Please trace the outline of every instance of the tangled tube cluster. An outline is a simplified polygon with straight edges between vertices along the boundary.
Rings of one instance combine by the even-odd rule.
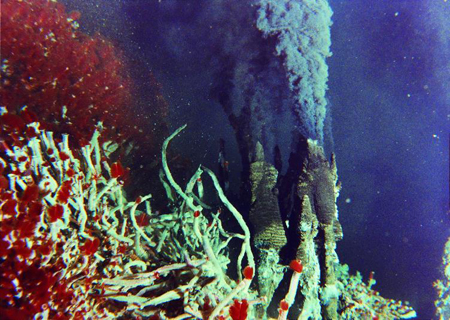
[[[35,122],[26,126],[35,133],[32,137],[16,134],[14,145],[2,140],[0,151],[0,200],[0,249],[1,261],[0,265],[1,305],[2,313],[12,319],[30,318],[36,315],[43,318],[62,319],[84,316],[91,317],[108,314],[108,310],[97,297],[94,284],[99,277],[113,276],[131,267],[132,259],[124,254],[135,241],[128,237],[132,225],[124,215],[137,204],[124,199],[121,179],[125,177],[126,170],[115,176],[113,168],[121,165],[109,162],[98,141],[99,134],[96,130],[90,142],[81,149],[70,149],[68,135],[54,137],[53,133],[39,128],[39,123]]]

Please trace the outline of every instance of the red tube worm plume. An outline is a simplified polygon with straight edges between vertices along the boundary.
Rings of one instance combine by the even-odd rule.
[[[125,170],[121,164],[120,162],[116,162],[111,165],[111,177],[117,179],[121,177],[125,174]]]
[[[288,311],[289,309],[289,304],[283,299],[282,301],[281,299],[280,306],[281,311]]]
[[[0,163],[0,192],[2,192],[2,190],[10,188],[9,187],[9,182],[7,178],[3,175],[4,169],[5,169],[2,163]],[[0,152],[1,150],[1,143],[0,145]]]
[[[303,269],[303,265],[302,265],[300,260],[292,260],[289,265],[290,268],[294,271],[298,273],[301,273]]]
[[[39,190],[38,186],[34,185],[29,185],[25,190],[22,195],[21,197],[21,201],[25,204],[27,204],[33,201],[37,201],[39,196]]]
[[[52,206],[47,209],[47,212],[49,217],[49,221],[51,222],[55,222],[59,219],[61,219],[63,215],[64,209],[60,204],[55,204],[57,205]]]
[[[150,217],[149,215],[145,213],[142,213],[136,216],[136,218],[137,224],[141,227],[145,227],[149,225],[150,223]]]
[[[8,189],[9,187],[9,183],[8,179],[4,176],[0,174],[0,192],[3,189]]]
[[[229,313],[230,317],[234,320],[246,320],[247,318],[248,302],[244,298],[241,302],[237,300],[234,300],[233,306],[232,304],[229,309]]]
[[[94,254],[98,249],[100,244],[100,240],[97,238],[92,239],[94,240],[88,239],[87,239],[85,243],[80,249],[83,253],[84,254],[89,256]]]
[[[57,194],[57,199],[59,202],[64,204],[67,203],[67,202],[70,197],[71,191],[70,191],[72,187],[72,182],[69,180],[63,182]]]
[[[244,274],[245,279],[250,280],[252,280],[254,273],[254,271],[252,267],[248,266],[246,266],[243,271],[243,276]]]

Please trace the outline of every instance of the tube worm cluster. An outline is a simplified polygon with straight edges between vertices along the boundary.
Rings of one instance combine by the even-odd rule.
[[[355,275],[350,275],[348,265],[341,265],[335,270],[340,283],[342,294],[340,303],[344,306],[340,313],[340,319],[407,319],[416,318],[417,314],[407,302],[397,301],[382,297],[378,291],[371,288],[376,283],[373,272],[370,275],[367,283],[364,282],[359,272]]]
[[[100,319],[127,317],[151,317],[155,319],[184,318],[225,318],[229,316],[243,320],[252,312],[251,306],[261,302],[249,288],[252,281],[255,266],[250,248],[250,233],[241,215],[226,198],[215,175],[205,167],[197,171],[184,190],[175,182],[164,160],[164,181],[168,194],[175,190],[176,196],[166,214],[152,213],[148,194],[130,202],[125,199],[123,184],[127,171],[118,163],[112,163],[106,156],[105,149],[109,144],[99,144],[100,131],[95,131],[89,143],[81,148],[70,148],[68,135],[59,136],[41,129],[38,122],[25,125],[34,132],[33,137],[16,134],[15,141],[2,140],[1,153],[0,259],[1,307],[6,317],[13,319],[36,317],[40,318],[71,319],[85,318]],[[242,227],[243,233],[232,233],[224,228],[222,209],[214,210],[203,202],[203,171],[210,176],[223,204]],[[235,261],[239,275],[235,281],[225,272],[230,261],[227,248],[232,239],[242,240],[241,254]],[[169,142],[172,137],[164,145],[163,160]],[[9,130],[9,139],[14,133]]]
[[[50,131],[41,130],[38,122],[27,124],[27,136],[10,130],[11,122],[3,122],[2,129],[8,132],[8,136],[2,135],[0,154],[1,205],[0,210],[0,279],[2,291],[0,307],[4,315],[12,319],[30,318],[34,316],[45,318],[65,319],[81,317],[98,318],[120,314],[120,308],[108,306],[99,298],[102,290],[98,284],[98,279],[113,276],[132,268],[137,262],[125,254],[134,243],[129,234],[133,224],[126,215],[137,203],[125,201],[122,186],[125,170],[115,174],[113,168],[120,164],[112,164],[106,157],[99,143],[99,132],[95,131],[90,142],[80,149],[69,148],[69,135],[56,136]]]
[[[441,267],[442,277],[434,282],[434,287],[437,293],[437,298],[435,301],[436,313],[436,317],[440,320],[446,319],[450,317],[450,237],[446,243],[444,248]]]

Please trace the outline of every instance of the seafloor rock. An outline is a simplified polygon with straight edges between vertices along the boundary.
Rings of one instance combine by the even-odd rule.
[[[337,319],[339,291],[336,284],[335,267],[339,262],[335,249],[337,240],[342,239],[342,230],[338,220],[336,201],[339,191],[335,161],[333,156],[330,164],[325,157],[323,149],[312,140],[308,140],[305,160],[301,165],[302,169],[297,184],[297,196],[302,203],[294,220],[299,224],[293,227],[298,241],[287,246],[298,245],[296,259],[303,264],[304,270],[300,277],[300,292],[295,299],[295,304],[301,306],[300,317],[305,319],[309,317],[331,319]],[[264,308],[268,307],[278,286],[283,277],[284,269],[281,263],[280,250],[287,242],[285,230],[281,217],[276,188],[278,173],[275,167],[265,162],[262,148],[259,143],[256,149],[254,162],[251,164],[250,175],[252,190],[252,204],[249,217],[254,229],[253,243],[257,250],[257,256],[258,290],[260,295],[266,297],[267,301]]]
[[[257,278],[259,295],[267,297],[267,304],[262,304],[261,315],[271,300],[275,291],[283,277],[285,268],[279,264],[280,257],[279,252],[286,243],[286,237],[280,214],[277,195],[274,191],[277,181],[278,173],[274,166],[264,161],[264,153],[261,145],[258,142],[256,153],[255,161],[251,164],[250,175],[252,190],[252,204],[249,217],[254,229],[253,243],[257,250]]]

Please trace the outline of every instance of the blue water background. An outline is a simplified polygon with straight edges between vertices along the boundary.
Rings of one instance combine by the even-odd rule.
[[[450,29],[450,4],[443,1],[359,1],[330,1],[334,11],[334,24],[332,29],[333,57],[329,60],[330,72],[329,92],[333,113],[333,127],[339,174],[344,186],[339,200],[340,220],[344,228],[345,239],[338,246],[338,253],[342,261],[350,264],[352,270],[362,270],[365,276],[373,269],[378,283],[375,287],[386,297],[410,301],[417,308],[420,319],[432,319],[434,292],[430,284],[438,277],[443,245],[449,233],[448,206],[448,148],[450,92],[450,44],[448,36]]]

